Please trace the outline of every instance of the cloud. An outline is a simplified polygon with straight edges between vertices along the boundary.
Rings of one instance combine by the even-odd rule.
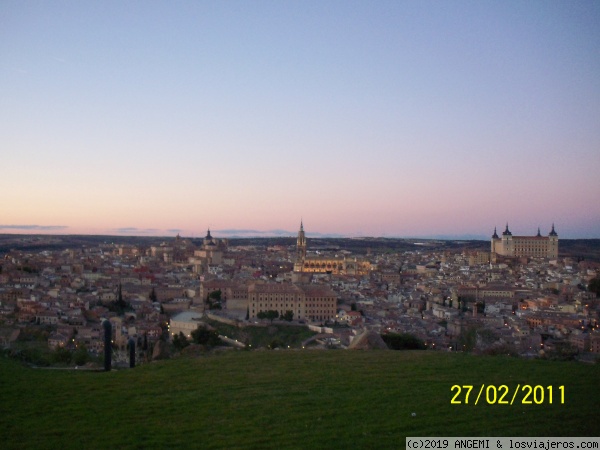
[[[128,235],[133,234],[137,235],[142,234],[156,234],[160,231],[159,229],[149,228],[124,227],[120,227],[112,230],[119,234],[124,234]]]
[[[180,233],[184,230],[182,229],[173,228],[171,229],[167,229],[166,231],[170,233]]]
[[[29,225],[0,225],[0,229],[8,229],[25,230],[32,231],[30,230],[48,231],[68,229],[68,226],[57,226],[53,225],[51,226]]]
[[[244,237],[288,237],[295,236],[296,233],[284,230],[269,230],[265,231],[249,229],[222,229],[218,230],[213,230],[212,234],[216,236],[237,237],[241,238]]]
[[[476,234],[457,234],[455,235],[435,235],[429,236],[429,239],[448,240],[459,240],[457,241],[466,240],[478,240],[489,241],[490,238],[488,236]]]
[[[243,238],[250,237],[296,237],[298,232],[279,229],[266,230],[240,229],[222,229],[220,230],[214,230],[213,234],[217,237]],[[327,237],[331,238],[336,237],[344,237],[343,235],[330,233],[306,232],[307,237],[319,238],[320,237]]]

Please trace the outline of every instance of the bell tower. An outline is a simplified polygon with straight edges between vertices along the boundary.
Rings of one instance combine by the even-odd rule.
[[[496,244],[497,244],[500,239],[497,233],[497,230],[495,226],[494,230],[494,234],[492,235],[491,242],[491,253],[493,254],[497,252]]]
[[[304,262],[304,261],[306,257],[306,240],[305,233],[303,227],[303,223],[301,219],[301,223],[297,239],[297,260],[300,262]]]
[[[548,236],[548,240],[547,257],[551,259],[555,259],[558,258],[558,235],[555,229],[554,223],[553,222],[551,231]]]

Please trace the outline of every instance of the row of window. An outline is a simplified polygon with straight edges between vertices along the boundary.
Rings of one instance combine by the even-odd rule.
[[[285,306],[282,304],[276,305],[278,304],[273,304],[265,303],[264,306],[266,308],[284,308],[288,309],[296,307],[296,305],[291,305],[285,304]],[[263,308],[263,304],[261,302],[258,307],[261,309]],[[300,305],[297,305],[298,308],[300,308]],[[254,303],[253,306],[254,308]]]
[[[331,305],[335,305],[334,299],[329,300],[324,300],[308,301],[310,302],[305,301],[304,304],[307,306],[314,306]],[[278,306],[276,305],[283,306],[284,304],[281,300],[279,301],[258,300],[261,307],[264,301],[265,306],[269,304],[271,305]],[[290,307],[294,306],[294,304],[285,303],[286,308],[289,304]],[[252,301],[249,303],[255,304],[257,301]]]
[[[310,263],[305,263],[304,266],[306,268],[329,268],[329,269],[333,268],[337,268],[337,264],[324,264],[326,263],[318,264]]]

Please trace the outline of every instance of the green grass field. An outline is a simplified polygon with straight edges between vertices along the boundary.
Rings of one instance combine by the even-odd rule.
[[[597,436],[599,432],[600,365],[593,365],[428,352],[291,350],[287,351],[228,351],[195,359],[181,358],[144,365],[134,369],[106,372],[31,369],[0,356],[0,435],[3,449],[132,448],[306,448],[357,449],[404,448],[406,436]],[[513,405],[474,404],[477,392],[471,393],[470,404],[451,404],[451,385],[474,385],[476,390],[482,385],[505,385],[513,389],[519,384],[554,386],[553,404],[523,405],[518,398]],[[565,403],[561,404],[558,388],[565,385]]]
[[[216,330],[221,335],[238,340],[243,343],[250,344],[252,348],[264,348],[276,346],[282,347],[301,348],[302,342],[317,334],[306,327],[275,322],[266,327],[260,326],[248,326],[240,328],[230,325],[225,324],[212,320],[205,321]]]

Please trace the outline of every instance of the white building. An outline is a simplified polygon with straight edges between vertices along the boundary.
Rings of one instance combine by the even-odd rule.
[[[181,333],[183,333],[185,337],[189,339],[191,336],[191,332],[197,329],[199,324],[199,320],[202,318],[203,314],[201,313],[190,311],[186,311],[178,314],[170,319],[170,327],[169,332],[171,336]]]

